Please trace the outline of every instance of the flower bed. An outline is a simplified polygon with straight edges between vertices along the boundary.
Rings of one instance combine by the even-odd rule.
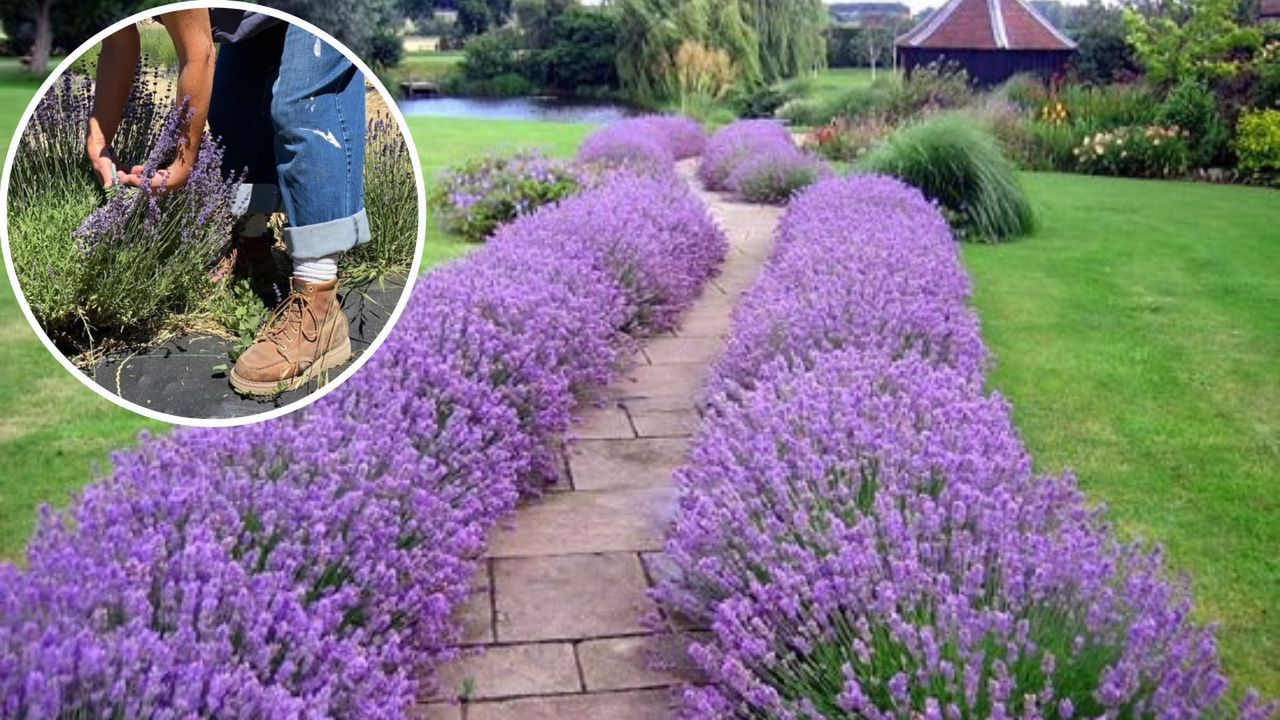
[[[457,233],[472,241],[485,241],[503,224],[598,184],[614,172],[667,176],[673,173],[674,161],[699,154],[706,141],[705,133],[695,121],[683,117],[654,115],[624,120],[596,130],[584,142],[575,161],[546,158],[535,152],[483,156],[444,173],[429,196],[429,206],[447,231]]]
[[[800,149],[784,126],[772,120],[742,120],[726,126],[717,132],[708,142],[699,167],[699,178],[707,189],[733,192],[748,202],[783,203],[796,192],[829,173],[824,162]]]
[[[561,204],[545,208],[502,229],[486,248],[425,278],[391,337],[363,370],[335,392],[293,416],[234,430],[178,431],[116,455],[112,467],[64,512],[46,512],[29,550],[27,569],[0,565],[0,714],[7,718],[106,717],[403,718],[432,667],[450,657],[457,632],[451,613],[465,599],[486,532],[513,509],[522,491],[546,468],[547,448],[568,427],[571,404],[609,374],[628,344],[623,333],[662,329],[693,299],[726,250],[726,242],[694,195],[667,180],[620,174]]]
[[[860,176],[820,182],[793,201],[780,229],[777,250],[737,314],[725,356],[714,368],[708,417],[678,478],[680,504],[667,552],[678,571],[656,591],[664,605],[712,628],[712,638],[691,651],[713,683],[685,690],[685,716],[699,718],[1205,717],[1219,711],[1226,684],[1219,667],[1212,630],[1193,624],[1187,583],[1169,581],[1158,552],[1118,542],[1069,475],[1036,475],[1001,397],[984,394],[983,346],[966,301],[969,287],[944,221],[919,192],[890,179]],[[1271,712],[1250,693],[1238,714],[1263,718]]]

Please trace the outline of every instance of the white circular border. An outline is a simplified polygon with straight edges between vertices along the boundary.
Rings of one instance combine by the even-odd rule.
[[[6,269],[17,300],[28,322],[46,347],[66,369],[86,386],[113,403],[148,418],[173,424],[196,427],[236,427],[274,418],[302,409],[340,386],[363,366],[390,334],[405,308],[417,279],[425,241],[426,216],[423,172],[415,144],[404,117],[394,100],[375,73],[353,52],[322,29],[291,14],[269,7],[236,0],[188,0],[145,10],[117,22],[99,32],[68,55],[48,77],[27,107],[14,131],[0,181],[0,240]],[[234,418],[187,418],[149,409],[113,393],[76,368],[57,348],[37,321],[22,291],[11,254],[8,227],[8,200],[12,169],[22,136],[36,107],[52,86],[81,55],[119,29],[146,19],[180,10],[208,8],[245,10],[272,16],[302,28],[315,35],[340,52],[357,67],[382,97],[402,133],[408,149],[416,183],[418,206],[418,223],[416,248],[404,290],[386,325],[373,342],[344,372],[313,393],[286,406],[256,414]]]

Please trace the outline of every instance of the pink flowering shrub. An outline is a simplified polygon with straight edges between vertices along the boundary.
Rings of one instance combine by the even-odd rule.
[[[547,206],[504,227],[485,248],[424,278],[388,341],[357,375],[322,400],[291,416],[233,430],[181,430],[116,454],[111,471],[92,484],[64,511],[45,510],[23,568],[0,564],[0,717],[22,719],[80,717],[371,718],[404,719],[414,699],[430,689],[432,668],[453,655],[459,632],[452,613],[466,598],[486,534],[549,471],[547,447],[568,428],[571,405],[608,376],[628,344],[624,333],[660,329],[692,301],[725,252],[725,240],[702,206],[683,185],[621,174],[559,205]]]
[[[725,356],[714,368],[708,417],[678,478],[679,506],[666,550],[677,571],[656,590],[665,607],[709,627],[713,635],[690,651],[712,682],[685,690],[684,716],[690,718],[1158,718],[1199,719],[1220,713],[1225,686],[1212,630],[1193,623],[1187,582],[1169,580],[1158,551],[1118,541],[1069,474],[1036,475],[1002,398],[984,393],[983,347],[967,303],[968,283],[943,218],[918,192],[892,179],[864,176],[820,182],[791,202],[774,256],[737,314]],[[1264,718],[1275,710],[1250,693],[1237,712],[1243,718]]]

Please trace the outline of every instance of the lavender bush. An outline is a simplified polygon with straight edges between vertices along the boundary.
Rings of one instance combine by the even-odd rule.
[[[649,115],[618,121],[592,133],[581,146],[578,156],[579,162],[613,167],[624,166],[636,170],[663,172],[670,168],[672,160],[681,160],[699,156],[706,147],[706,135],[700,124],[684,116],[662,115]]]
[[[408,145],[398,125],[389,115],[379,112],[371,112],[367,121],[364,174],[365,204],[370,226],[371,241],[354,248],[344,256],[342,271],[347,279],[369,279],[391,273],[403,274],[411,269],[417,241],[417,185]]]
[[[546,158],[535,151],[524,151],[513,154],[498,154],[479,157],[445,173],[430,193],[428,205],[437,215],[443,228],[476,242],[486,239],[501,225],[517,217],[531,213],[540,207],[564,198],[580,190],[584,182],[582,174],[565,162]]]
[[[93,98],[90,79],[67,74],[41,99],[19,144],[10,193],[11,245],[23,290],[43,325],[54,334],[137,328],[170,312],[192,306],[207,290],[206,270],[228,237],[234,219],[230,212],[238,180],[223,176],[221,148],[207,135],[186,186],[177,190],[111,188],[106,203],[98,208],[102,193],[84,155],[84,130]],[[155,88],[168,86],[157,81],[157,72],[140,65],[119,131],[113,145],[120,158],[142,159],[148,176],[168,163],[185,142],[182,127],[189,113]]]
[[[728,185],[729,178],[740,163],[756,154],[780,148],[794,148],[795,144],[786,128],[779,122],[771,120],[742,120],[730,124],[717,131],[708,141],[699,166],[699,178],[708,190],[733,190]]]
[[[779,146],[762,150],[740,161],[730,174],[725,184],[746,202],[773,204],[784,204],[798,191],[812,184],[830,172],[820,158],[801,151],[793,146]]]
[[[1221,714],[1225,688],[1212,631],[1193,623],[1187,583],[1169,581],[1158,552],[1118,542],[1069,475],[1036,476],[1001,397],[984,395],[983,346],[965,303],[969,288],[944,220],[918,191],[882,177],[822,181],[793,201],[781,226],[777,251],[736,317],[725,357],[714,367],[709,417],[679,478],[680,507],[666,551],[679,570],[657,590],[666,606],[710,626],[713,638],[691,651],[713,683],[685,690],[685,717],[868,718],[1203,718]],[[1275,710],[1250,694],[1237,712],[1243,718],[1265,718]]]
[[[546,469],[545,447],[568,427],[570,406],[609,373],[628,346],[624,332],[663,328],[690,303],[725,252],[725,240],[697,200],[681,185],[619,174],[559,205],[546,207],[507,226],[485,248],[424,278],[392,335],[357,377],[297,414],[244,429],[180,431],[115,455],[111,469],[62,512],[45,511],[23,569],[0,564],[0,715],[7,718],[90,717],[405,718],[414,698],[429,690],[431,668],[451,656],[458,634],[451,612],[465,599],[485,535]]]

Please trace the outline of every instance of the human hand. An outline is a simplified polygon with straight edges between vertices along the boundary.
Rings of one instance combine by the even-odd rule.
[[[184,186],[189,178],[191,171],[191,165],[180,158],[167,167],[157,170],[147,178],[145,168],[141,165],[133,165],[127,173],[119,171],[120,180],[123,184],[133,187],[141,187],[147,185],[156,190],[176,190]]]
[[[116,181],[123,181],[125,174],[117,170],[119,162],[114,152],[100,137],[96,138],[91,136],[86,143],[86,151],[92,168],[97,178],[104,188],[112,186]]]

